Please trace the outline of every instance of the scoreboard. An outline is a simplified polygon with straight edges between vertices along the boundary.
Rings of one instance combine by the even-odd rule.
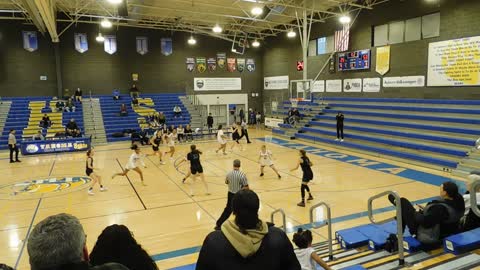
[[[354,51],[350,52],[338,53],[338,71],[364,70],[370,69],[371,49],[366,49],[368,50],[364,50]]]

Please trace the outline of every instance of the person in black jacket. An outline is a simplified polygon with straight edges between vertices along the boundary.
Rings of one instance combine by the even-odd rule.
[[[258,218],[258,212],[260,203],[257,194],[249,190],[241,190],[235,194],[232,203],[233,212],[235,216],[235,220],[229,220],[223,223],[220,231],[214,231],[207,236],[202,246],[196,266],[196,270],[267,270],[302,270],[293,250],[293,246],[283,231],[263,221]]]
[[[337,135],[336,141],[340,140],[341,141],[343,142],[344,140],[344,115],[340,112],[339,111],[336,117],[336,121]]]
[[[462,196],[459,194],[458,187],[455,183],[448,181],[450,182],[444,182],[440,187],[440,199],[429,202],[425,208],[418,206],[418,211],[406,198],[401,198],[402,218],[402,226],[404,231],[407,226],[412,235],[416,235],[419,227],[430,228],[438,224],[440,225],[440,239],[442,239],[458,232],[459,222],[465,210],[465,204]],[[396,204],[395,199],[391,194],[387,197],[391,203],[395,205]]]
[[[208,118],[207,116],[207,120],[208,132],[211,133],[212,133],[212,130],[214,121],[211,113],[210,112]]]

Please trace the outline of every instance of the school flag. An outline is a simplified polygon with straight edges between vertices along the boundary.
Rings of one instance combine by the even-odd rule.
[[[217,67],[216,63],[216,59],[212,57],[207,59],[208,70],[211,72],[215,72]]]
[[[218,68],[223,70],[224,68],[225,70],[226,58],[226,53],[217,53],[217,64]]]
[[[383,47],[377,47],[376,54],[376,72],[382,75],[385,75],[389,70],[390,66],[390,46],[385,46]]]
[[[136,51],[141,55],[145,55],[148,51],[148,38],[146,37],[136,37]]]
[[[254,72],[256,67],[255,68],[255,63],[254,59],[247,59],[246,62],[246,66],[248,71],[250,72]]]
[[[166,56],[168,56],[172,54],[173,52],[172,38],[161,38],[161,53]]]
[[[77,52],[83,53],[87,51],[88,51],[88,44],[87,35],[84,33],[76,33],[74,34],[74,38],[75,48]]]
[[[245,69],[245,58],[237,58],[237,69],[239,72],[243,72]]]
[[[194,70],[195,64],[195,59],[192,57],[187,57],[186,60],[187,71],[192,72]]]
[[[30,52],[32,52],[38,49],[38,44],[37,33],[34,31],[24,31],[22,32],[23,40],[23,45],[24,49]]]
[[[115,53],[117,51],[117,47],[116,36],[112,35],[107,35],[103,37],[105,38],[104,45],[104,51],[111,55]]]
[[[234,58],[227,58],[227,70],[230,72],[235,72],[236,70],[236,59]]]
[[[206,63],[206,58],[204,57],[198,57],[196,58],[197,70],[200,74],[201,73],[205,72],[207,68]]]

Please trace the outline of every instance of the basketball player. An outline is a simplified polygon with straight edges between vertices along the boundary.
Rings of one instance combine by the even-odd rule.
[[[179,166],[181,164],[186,161],[190,161],[190,170],[184,178],[183,177],[182,183],[185,183],[186,179],[190,176],[193,175],[194,182],[196,180],[197,176],[199,176],[205,187],[207,196],[208,195],[210,195],[206,181],[205,183],[205,178],[203,172],[203,168],[200,162],[200,156],[202,152],[196,149],[196,145],[192,145],[190,146],[191,152],[187,154],[186,158],[182,160],[181,161],[178,165]],[[191,188],[190,189],[190,196],[194,196],[194,194]]]
[[[97,183],[98,183],[100,187],[100,191],[103,192],[108,190],[107,188],[103,187],[101,179],[101,177],[94,172],[93,162],[95,161],[93,159],[94,151],[91,149],[87,151],[86,156],[87,154],[86,167],[86,175],[92,179],[92,185],[88,190],[88,195],[94,195],[93,190],[93,186]]]
[[[240,144],[239,139],[240,141],[240,137],[239,128],[235,122],[232,127],[232,141],[231,151],[237,145],[239,145],[242,150],[243,148]]]
[[[111,176],[112,180],[117,176],[126,176],[130,170],[132,170],[138,173],[141,179],[141,181],[142,185],[147,186],[144,182],[143,173],[142,171],[137,164],[139,163],[145,168],[147,167],[146,166],[143,160],[144,156],[146,156],[145,154],[142,154],[140,149],[137,144],[135,144],[131,146],[131,150],[135,151],[133,152],[129,158],[128,162],[124,169],[122,173],[117,173]],[[152,155],[153,154],[147,154],[147,156]]]
[[[312,195],[308,186],[309,182],[313,179],[313,172],[311,169],[312,163],[307,156],[305,150],[301,149],[300,151],[299,149],[300,157],[298,160],[297,165],[295,168],[291,169],[291,171],[295,171],[300,165],[303,172],[302,182],[301,187],[301,196],[302,198],[301,202],[297,204],[298,205],[296,206],[305,207],[305,189],[309,194],[309,196],[307,200],[309,201],[314,199]]]
[[[272,155],[271,151],[266,149],[266,145],[262,145],[259,157],[260,168],[261,172],[260,177],[264,176],[264,168],[265,166],[269,166],[277,175],[278,179],[281,179],[281,176],[273,164]]]
[[[151,139],[150,142],[152,146],[153,153],[154,155],[158,155],[160,160],[160,164],[165,165],[163,164],[167,164],[161,159],[163,159],[164,153],[159,151],[160,144],[162,141],[162,134],[161,130],[158,130]]]
[[[223,131],[222,128],[224,126],[220,125],[218,127],[217,136],[217,140],[220,144],[220,146],[216,151],[217,154],[218,152],[218,151],[222,150],[224,155],[227,155],[226,150],[227,141]]]
[[[173,129],[172,132],[165,136],[164,137],[164,143],[169,146],[169,151],[165,153],[165,155],[170,154],[170,159],[173,160],[173,156],[175,152],[175,141],[177,138],[177,133],[176,129]]]

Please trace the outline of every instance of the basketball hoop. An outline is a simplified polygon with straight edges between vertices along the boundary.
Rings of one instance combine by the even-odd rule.
[[[291,101],[292,108],[297,108],[298,106],[298,102],[303,100],[303,98],[290,98],[290,103]]]

